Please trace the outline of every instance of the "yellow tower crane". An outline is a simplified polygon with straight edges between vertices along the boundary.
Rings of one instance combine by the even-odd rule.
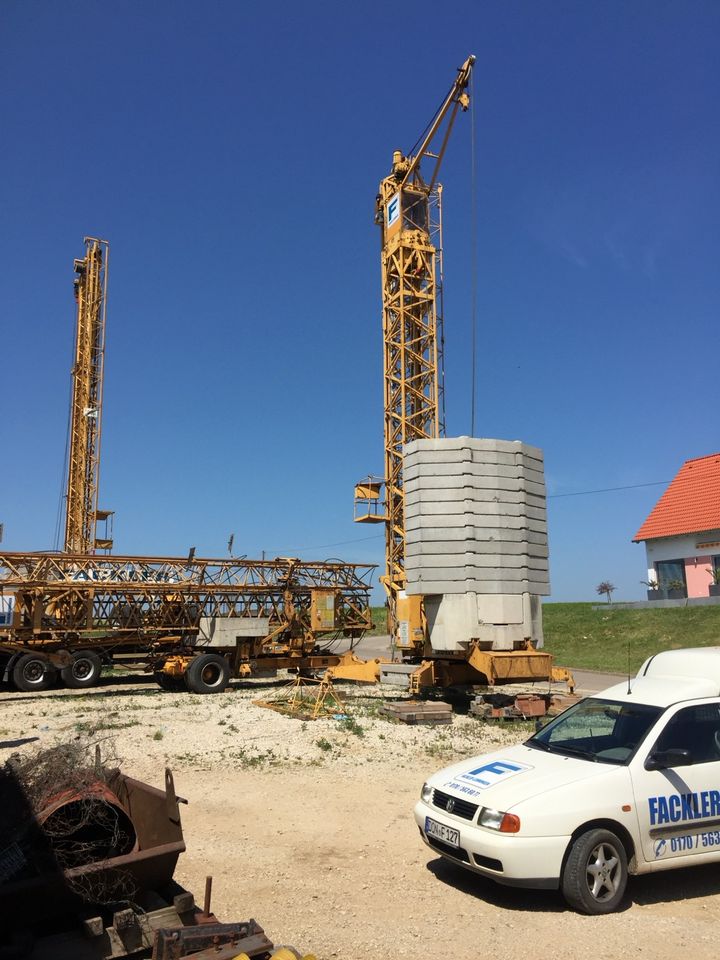
[[[451,90],[409,156],[396,149],[390,174],[381,181],[376,201],[376,221],[381,229],[381,248],[384,360],[384,478],[370,477],[355,486],[355,519],[359,522],[379,522],[385,525],[385,572],[381,579],[387,594],[390,631],[394,644],[406,657],[423,653],[425,631],[421,597],[405,595],[405,533],[403,475],[403,445],[414,440],[444,436],[442,301],[442,188],[437,179],[457,112],[467,110],[470,100],[467,90],[475,57],[470,55],[459,69]],[[425,158],[433,163],[429,179],[422,177],[420,165]]]
[[[77,318],[72,383],[64,548],[66,553],[93,554],[97,550],[111,550],[112,542],[107,535],[107,522],[112,516],[112,512],[98,510],[100,454],[109,245],[106,241],[88,237],[85,241],[86,257],[74,261],[75,278],[74,285],[77,308]],[[97,538],[97,521],[106,521],[105,538]]]

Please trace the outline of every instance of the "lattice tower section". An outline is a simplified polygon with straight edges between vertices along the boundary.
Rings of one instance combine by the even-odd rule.
[[[86,256],[74,261],[75,275],[74,285],[77,304],[77,320],[73,369],[64,548],[67,553],[92,554],[95,549],[95,531],[98,502],[107,289],[108,257],[108,242],[85,237]]]
[[[402,464],[403,445],[413,440],[441,437],[444,432],[444,412],[442,408],[442,321],[440,307],[442,302],[441,235],[441,190],[438,185],[431,192],[416,173],[410,183],[398,191],[407,160],[396,157],[393,173],[381,183],[378,199],[378,219],[383,231],[381,260],[383,299],[384,383],[384,437],[386,570],[382,579],[392,605],[405,584],[405,532]],[[388,212],[395,197],[399,205],[396,222],[388,224]]]

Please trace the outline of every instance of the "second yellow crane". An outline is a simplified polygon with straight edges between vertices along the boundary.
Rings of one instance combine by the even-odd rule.
[[[97,550],[111,550],[112,539],[97,537],[97,521],[108,521],[112,514],[108,511],[98,511],[98,504],[104,367],[108,264],[109,245],[106,241],[88,237],[85,241],[86,257],[74,261],[75,274],[74,287],[77,306],[77,318],[72,379],[72,392],[65,519],[64,551],[68,553],[93,554]]]

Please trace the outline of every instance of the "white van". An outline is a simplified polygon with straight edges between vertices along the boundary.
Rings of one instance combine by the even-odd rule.
[[[582,913],[603,914],[616,910],[623,897],[629,876],[720,860],[720,646],[662,652],[646,660],[635,678],[580,701],[543,727],[525,743],[459,763],[438,772],[424,784],[414,814],[423,839],[433,850],[457,864],[507,885],[561,889],[567,902]]]

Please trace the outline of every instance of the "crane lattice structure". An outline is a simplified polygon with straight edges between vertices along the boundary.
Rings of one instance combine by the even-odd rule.
[[[257,633],[245,630],[244,635],[253,638],[238,646],[238,654],[246,660],[260,655],[297,657],[312,654],[320,641],[329,642],[341,636],[358,638],[372,625],[368,606],[374,565],[345,564],[339,561],[308,562],[293,558],[259,561],[40,553],[0,553],[0,592],[15,595],[12,625],[0,629],[8,641],[59,649],[91,637],[94,646],[123,644],[145,646],[166,638],[192,642],[197,636],[204,618],[232,618],[260,625]]]
[[[86,257],[74,261],[75,276],[74,285],[77,307],[77,318],[72,381],[64,548],[67,553],[93,554],[96,549],[111,549],[112,540],[96,538],[97,519],[108,520],[110,512],[98,510],[100,456],[109,244],[105,241],[88,237],[85,241]]]
[[[462,66],[446,98],[410,156],[394,151],[391,174],[382,180],[376,200],[376,221],[381,229],[384,366],[384,478],[370,477],[356,486],[356,521],[385,523],[385,572],[381,579],[387,593],[391,632],[398,649],[413,650],[423,643],[421,598],[405,597],[405,531],[403,477],[403,445],[416,439],[435,439],[444,436],[442,284],[442,188],[437,178],[457,112],[469,106],[468,86],[475,58],[471,55]],[[425,180],[419,167],[423,158],[433,161],[431,176]],[[435,154],[430,148],[441,133],[440,147]]]

